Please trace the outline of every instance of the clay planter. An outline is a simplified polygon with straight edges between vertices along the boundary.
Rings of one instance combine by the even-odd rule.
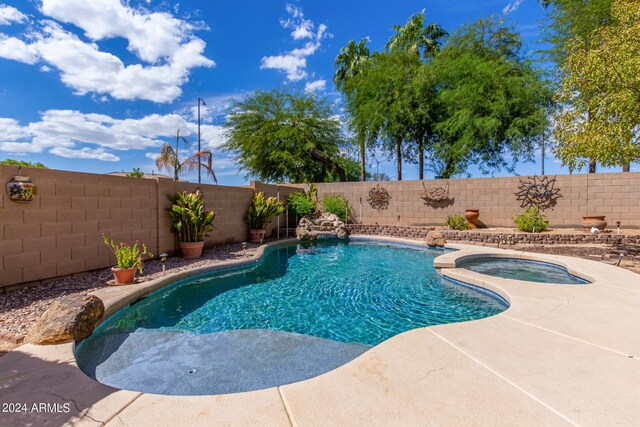
[[[37,188],[30,178],[25,176],[14,176],[12,180],[7,183],[6,188],[7,193],[12,201],[21,202],[27,202],[32,201],[37,193]]]
[[[201,257],[205,241],[200,242],[178,242],[182,253],[182,257],[186,259],[193,258],[199,258]]]
[[[262,243],[263,240],[265,235],[265,229],[251,229],[249,230],[250,236],[250,242],[253,243]]]
[[[116,267],[112,267],[112,271],[114,275],[115,285],[123,285],[133,283],[135,280],[136,268],[122,269]]]
[[[590,231],[594,227],[598,228],[600,231],[604,231],[608,223],[605,220],[605,216],[584,216],[583,218],[582,225],[585,230]]]
[[[467,209],[464,215],[468,222],[470,227],[473,229],[477,229],[478,228],[476,223],[479,217],[479,209]]]

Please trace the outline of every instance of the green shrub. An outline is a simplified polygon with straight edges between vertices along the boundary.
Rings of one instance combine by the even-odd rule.
[[[312,215],[317,209],[317,191],[312,183],[308,193],[302,191],[289,194],[287,198],[287,202],[290,214],[296,215],[302,217]]]
[[[278,215],[282,214],[284,211],[283,202],[277,201],[275,197],[266,198],[263,192],[259,192],[254,194],[252,202],[247,211],[245,218],[245,222],[249,225],[250,229],[256,229],[260,230],[265,229],[270,222]]]
[[[172,205],[169,211],[173,224],[173,229],[178,235],[179,242],[199,242],[204,241],[210,231],[215,229],[212,223],[215,217],[215,211],[206,211],[204,208],[204,202],[198,192],[183,192],[167,196]]]
[[[522,231],[529,232],[541,232],[547,230],[549,223],[544,214],[540,213],[538,208],[527,208],[525,213],[519,214],[514,218],[514,222],[518,229]]]
[[[470,227],[466,219],[463,215],[457,215],[448,215],[445,225],[454,230],[468,230]]]
[[[8,159],[0,161],[0,165],[8,165],[19,166],[35,168],[47,169],[47,167],[43,164],[39,162],[35,163],[26,161],[10,159]]]
[[[343,220],[348,219],[351,215],[353,210],[349,203],[347,199],[342,196],[335,194],[328,194],[323,197],[321,204],[323,212],[333,213]]]
[[[130,172],[128,172],[125,174],[127,177],[138,178],[142,178],[144,177],[144,173],[142,172],[140,168],[132,168],[134,169]]]

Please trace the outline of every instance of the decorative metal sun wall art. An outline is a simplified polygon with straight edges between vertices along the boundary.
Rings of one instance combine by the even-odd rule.
[[[389,202],[391,198],[387,190],[383,188],[379,184],[375,187],[370,189],[369,194],[367,201],[368,201],[371,207],[379,211],[388,209]]]
[[[521,203],[521,208],[530,208],[535,207],[542,211],[555,207],[557,203],[557,199],[561,197],[560,189],[555,187],[556,181],[556,176],[551,177],[545,176],[527,177],[526,181],[521,178],[518,186],[518,190],[515,194],[517,198]]]

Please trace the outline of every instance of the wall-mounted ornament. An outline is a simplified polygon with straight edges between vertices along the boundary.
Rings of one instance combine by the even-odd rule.
[[[37,193],[37,187],[28,176],[21,176],[19,172],[18,176],[14,176],[12,180],[7,183],[6,190],[9,196],[10,200],[18,202],[29,202],[33,200]]]
[[[391,197],[385,188],[381,188],[379,184],[375,187],[370,189],[369,194],[367,201],[368,201],[371,207],[379,211],[388,209],[389,202]]]
[[[422,183],[424,190],[420,197],[426,205],[436,208],[441,207],[445,207],[449,206],[453,204],[454,200],[450,198],[449,187],[449,183],[447,180],[446,185],[438,186],[432,186],[428,188]]]
[[[523,181],[522,177],[518,186],[518,191],[515,193],[517,200],[521,202],[521,208],[537,208],[542,211],[555,207],[557,203],[557,199],[561,197],[560,189],[555,187],[556,181],[556,176],[550,178],[547,176],[532,176]]]

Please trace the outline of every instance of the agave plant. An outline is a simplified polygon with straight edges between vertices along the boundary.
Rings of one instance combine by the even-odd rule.
[[[215,217],[215,211],[205,211],[203,200],[198,192],[182,192],[167,196],[173,206],[168,210],[173,222],[173,229],[178,235],[179,242],[202,242],[215,227],[212,223]]]
[[[268,224],[278,215],[284,213],[284,207],[282,202],[277,201],[275,197],[266,198],[263,192],[259,192],[254,195],[251,205],[249,207],[245,217],[245,222],[249,225],[250,229],[254,229],[258,230],[265,229]]]
[[[214,182],[217,183],[217,178],[212,167],[212,152],[206,149],[195,153],[183,160],[179,158],[179,143],[181,139],[184,146],[188,145],[187,139],[180,135],[179,128],[176,135],[176,144],[175,149],[168,143],[163,146],[160,154],[156,159],[156,165],[160,171],[165,170],[170,173],[173,173],[175,182],[179,179],[180,173],[188,173],[201,167],[210,175]]]

